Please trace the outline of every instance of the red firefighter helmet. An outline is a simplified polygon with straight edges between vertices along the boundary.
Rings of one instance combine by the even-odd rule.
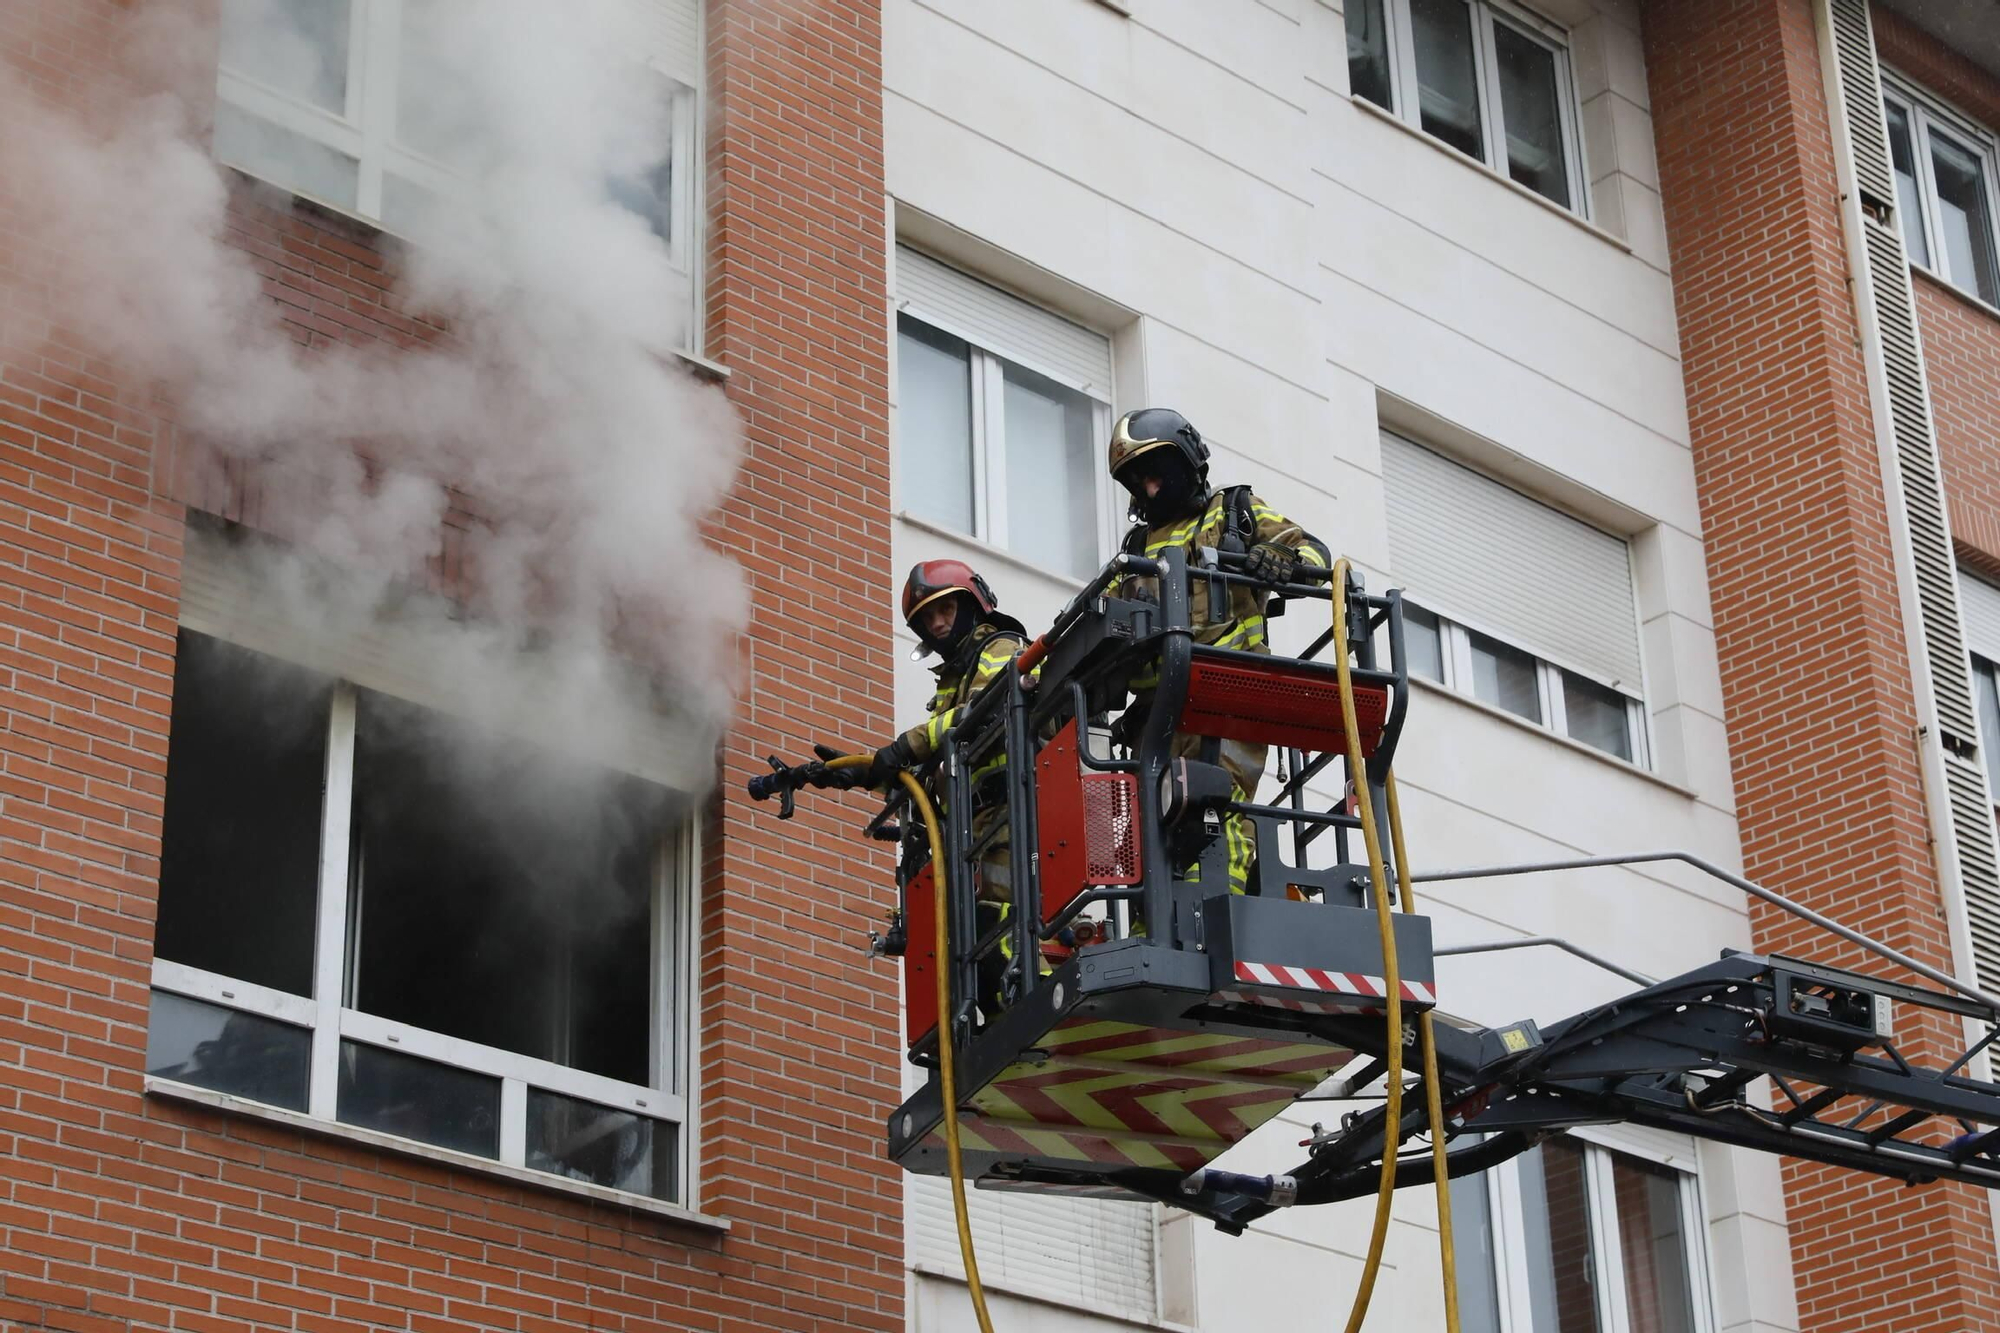
[[[904,586],[901,601],[903,617],[916,630],[915,617],[924,606],[956,592],[962,592],[970,596],[982,617],[997,610],[998,600],[985,580],[965,562],[953,559],[940,559],[921,562],[912,567]]]

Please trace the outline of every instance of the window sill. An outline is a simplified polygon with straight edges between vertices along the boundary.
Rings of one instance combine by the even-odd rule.
[[[1199,1333],[1191,1326],[1156,1318],[1141,1317],[1107,1306],[1085,1303],[1073,1303],[994,1281],[982,1274],[982,1289],[1002,1293],[1010,1298],[1063,1311],[1090,1315],[1130,1327],[1163,1331],[1167,1333]],[[964,1277],[935,1263],[921,1262],[909,1264],[910,1271],[917,1275],[950,1283],[961,1287],[966,1285]]]
[[[714,382],[726,381],[732,374],[731,369],[727,366],[686,350],[674,349],[671,354],[691,369],[698,377]]]
[[[1544,726],[1423,677],[1411,675],[1411,683],[1420,689],[1503,722],[1542,740],[1575,752],[1620,772],[1645,781],[1689,800],[1699,800],[1699,793],[1645,768],[1569,737],[1558,734]]]
[[[2000,309],[1977,295],[1955,284],[1930,267],[1911,259],[1910,268],[1912,275],[1926,279],[1929,285],[1971,307],[1974,311],[1996,320],[2000,320]]]
[[[364,1128],[334,1122],[150,1075],[143,1081],[146,1096],[187,1103],[284,1126],[320,1136],[357,1143],[399,1155],[422,1159],[554,1193],[566,1194],[650,1214],[698,1230],[724,1235],[731,1230],[731,1222],[652,1197],[560,1177]]]
[[[1348,99],[1356,108],[1492,180],[1518,196],[1628,255],[1637,255],[1630,243],[1569,209],[1557,204],[1482,162],[1463,153],[1368,100],[1350,93]]]
[[[1075,576],[1058,572],[984,540],[910,513],[906,510],[895,510],[893,517],[921,531],[972,546],[997,561],[1038,577],[1059,583],[1072,592],[1079,591],[1085,586],[1085,580]]]

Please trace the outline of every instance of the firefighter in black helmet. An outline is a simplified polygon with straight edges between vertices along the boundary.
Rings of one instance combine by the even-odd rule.
[[[1108,451],[1109,473],[1130,494],[1133,525],[1124,545],[1126,552],[1154,557],[1175,546],[1192,554],[1202,546],[1246,553],[1245,571],[1262,583],[1290,582],[1302,567],[1323,571],[1331,566],[1328,547],[1259,499],[1248,487],[1214,488],[1208,481],[1208,449],[1197,429],[1179,411],[1148,407],[1124,414],[1114,427]],[[1226,603],[1212,606],[1209,581],[1196,579],[1189,590],[1189,615],[1195,643],[1269,654],[1264,596],[1257,589],[1231,584]],[[1265,765],[1267,746],[1227,740],[1220,742],[1219,762],[1230,772],[1239,801],[1253,797]],[[1245,892],[1255,851],[1248,820],[1232,815],[1225,825],[1230,890]],[[1130,682],[1136,697],[1129,713],[1138,718],[1148,706],[1158,675],[1148,672]],[[1175,755],[1197,757],[1204,738],[1184,735],[1176,739]],[[1132,579],[1124,592],[1142,591],[1151,580]]]

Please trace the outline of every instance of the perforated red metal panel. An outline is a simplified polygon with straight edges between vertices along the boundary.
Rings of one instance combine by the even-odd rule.
[[[1038,849],[1043,921],[1052,921],[1080,895],[1096,885],[1127,885],[1140,882],[1143,862],[1138,829],[1137,778],[1130,774],[1098,773],[1084,768],[1079,757],[1076,722],[1072,720],[1043,747],[1036,760]]]
[[[1192,664],[1188,696],[1177,726],[1184,733],[1257,743],[1287,745],[1306,750],[1339,750],[1346,746],[1337,681],[1329,671],[1273,658],[1269,665],[1203,659],[1198,653]],[[1356,685],[1354,695],[1363,754],[1372,754],[1379,744],[1389,709],[1389,692],[1380,686]]]
[[[1125,774],[1086,773],[1082,778],[1085,833],[1085,878],[1093,884],[1127,885],[1139,882],[1141,864],[1136,776]]]

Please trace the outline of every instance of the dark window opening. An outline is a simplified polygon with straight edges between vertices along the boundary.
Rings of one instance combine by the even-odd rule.
[[[524,744],[485,737],[441,715],[362,690],[358,695],[354,838],[351,867],[346,987],[347,1005],[381,1017],[635,1084],[652,1082],[653,887],[662,832],[668,826],[665,790],[608,771],[562,761]]]
[[[171,717],[156,952],[162,958],[296,995],[311,994],[326,736],[332,681],[268,656],[190,631],[181,631]]]

